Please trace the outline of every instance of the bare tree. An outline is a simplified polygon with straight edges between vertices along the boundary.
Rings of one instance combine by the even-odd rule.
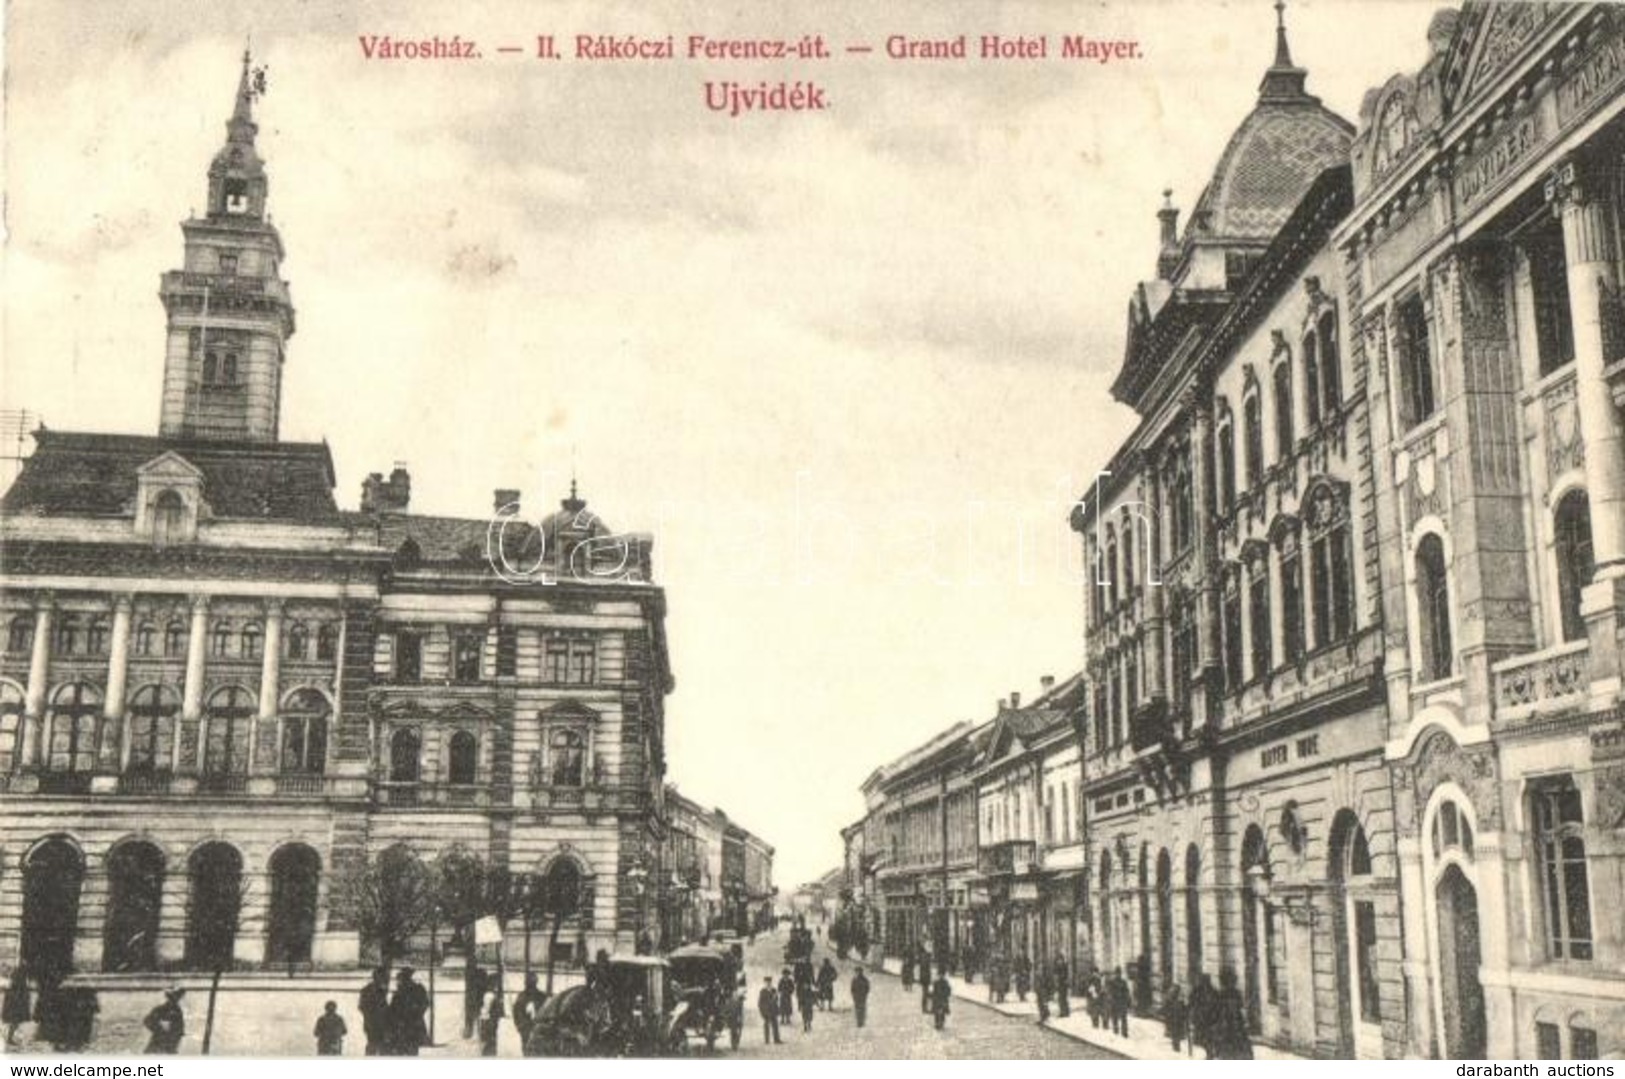
[[[335,884],[357,929],[365,940],[376,942],[381,965],[388,969],[396,958],[404,954],[412,937],[429,925],[435,916],[438,889],[435,875],[418,857],[405,847],[397,845],[382,852],[376,859],[360,864],[336,878]]]

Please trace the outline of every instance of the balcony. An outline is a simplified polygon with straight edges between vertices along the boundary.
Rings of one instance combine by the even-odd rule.
[[[380,781],[373,784],[373,802],[380,807],[406,808],[417,807],[472,808],[488,808],[491,802],[489,785],[479,784],[451,784]]]
[[[1496,722],[1514,722],[1578,707],[1584,702],[1590,683],[1589,644],[1585,639],[1565,643],[1543,651],[1516,656],[1491,665]]]
[[[1036,843],[1032,840],[1011,840],[985,846],[979,851],[978,868],[980,875],[985,877],[1018,875],[1028,873],[1036,863]]]
[[[118,794],[139,796],[166,795],[171,791],[172,772],[147,770],[127,772],[118,777],[117,790]]]
[[[1162,748],[1175,740],[1171,717],[1166,698],[1155,697],[1135,709],[1130,717],[1130,736],[1132,749],[1136,753]]]
[[[80,772],[48,771],[38,773],[38,793],[50,795],[82,795],[91,792],[92,773]]]

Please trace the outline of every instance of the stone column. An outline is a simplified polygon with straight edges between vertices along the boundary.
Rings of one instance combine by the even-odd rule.
[[[37,595],[35,605],[35,625],[25,702],[25,711],[22,722],[20,764],[25,767],[38,766],[42,750],[42,730],[45,713],[54,607],[54,596],[47,592]]]
[[[206,742],[206,733],[201,722],[208,623],[208,596],[196,595],[191,598],[191,619],[188,637],[182,712],[176,727],[174,741],[175,771],[179,770],[182,724],[197,723],[198,735],[197,757],[200,769]]]
[[[118,722],[126,713],[125,703],[128,663],[128,653],[133,601],[133,596],[127,593],[114,596],[114,615],[111,633],[109,663],[104,710],[105,719]],[[120,723],[118,765],[121,772],[128,758],[129,740],[129,723]]]
[[[1604,292],[1615,287],[1614,255],[1606,205],[1600,190],[1601,178],[1572,157],[1559,164],[1545,182],[1545,197],[1562,221],[1574,342],[1577,404],[1585,445],[1585,469],[1591,514],[1597,580],[1625,575],[1625,454],[1618,419],[1604,372],[1607,360],[1604,350]]]
[[[1191,413],[1193,481],[1196,510],[1195,544],[1196,578],[1199,584],[1199,598],[1197,608],[1198,668],[1205,673],[1218,665],[1218,581],[1214,572],[1214,541],[1212,525],[1217,513],[1213,474],[1213,448],[1211,405],[1205,394],[1193,390],[1186,396],[1186,406]]]
[[[248,769],[251,775],[256,771],[259,755],[260,725],[268,723],[275,726],[279,706],[280,642],[284,606],[279,598],[267,601],[265,612],[262,661],[262,673],[257,714],[250,719]]]

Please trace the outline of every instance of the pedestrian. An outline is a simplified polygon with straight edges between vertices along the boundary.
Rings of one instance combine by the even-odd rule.
[[[1124,1037],[1128,1037],[1128,1028],[1127,1021],[1130,1004],[1130,988],[1123,974],[1121,967],[1115,967],[1107,988],[1107,997],[1111,1032]]]
[[[779,1008],[779,1020],[781,1024],[789,1024],[793,1018],[796,986],[789,969],[785,967],[778,984]]]
[[[524,988],[514,1001],[514,1023],[520,1038],[522,1054],[527,1049],[531,1031],[542,1007],[548,996],[538,988],[538,976],[534,971],[525,975]]]
[[[921,989],[921,1012],[929,1014],[931,1007],[931,997],[934,987],[932,979],[932,963],[930,953],[922,949],[919,955],[918,966],[918,983]]]
[[[938,977],[932,986],[931,995],[931,1012],[933,1016],[935,1029],[940,1030],[944,1029],[947,1016],[950,1009],[951,987],[945,975],[939,973]]]
[[[1040,962],[1037,967],[1037,977],[1034,989],[1037,1003],[1039,1025],[1045,1025],[1049,1018],[1049,1001],[1053,988],[1047,963]]]
[[[901,961],[901,974],[902,988],[906,991],[912,991],[914,980],[914,967],[915,955],[913,945],[908,945],[904,950]]]
[[[482,1001],[478,1017],[478,1030],[482,1057],[495,1057],[497,1053],[498,1038],[503,1009],[502,995],[499,991],[492,989],[486,993]]]
[[[77,986],[65,991],[66,1022],[64,1028],[62,1050],[74,1052],[87,1050],[93,1038],[96,1017],[99,1012],[99,1003],[96,991],[88,986]]]
[[[316,1043],[316,1052],[318,1056],[342,1055],[344,1039],[347,1033],[347,1028],[343,1019],[338,1013],[337,1001],[330,1000],[325,1003],[323,1013],[317,1018],[313,1032]]]
[[[1018,954],[1014,960],[1014,965],[1015,986],[1018,997],[1018,1001],[1024,1003],[1027,995],[1031,988],[1031,975],[1032,969],[1030,959],[1024,954]]]
[[[476,965],[470,963],[465,972],[463,1000],[464,1040],[475,1037],[476,1026],[486,989],[486,973]]]
[[[870,988],[870,984],[860,964],[852,977],[849,990],[852,998],[856,1026],[860,1028],[865,1027],[867,1003]]]
[[[1171,983],[1165,991],[1163,1014],[1165,1033],[1174,1051],[1180,1052],[1188,1031],[1188,1011],[1179,986]]]
[[[803,1032],[811,1032],[814,1012],[816,1008],[816,992],[811,982],[804,982],[796,987],[796,994],[797,1002],[802,1019]]]
[[[1060,1019],[1070,1017],[1071,1011],[1069,1000],[1070,986],[1070,970],[1064,958],[1058,958],[1055,963],[1054,981],[1057,1007],[1057,1014]]]
[[[838,978],[838,973],[831,960],[826,957],[817,975],[817,985],[819,1001],[826,1010],[833,1010],[835,989]]]
[[[185,1032],[185,1018],[179,1002],[185,996],[185,990],[178,987],[172,987],[164,993],[165,1001],[151,1010],[145,1018],[144,1025],[151,1036],[145,1050],[146,1054],[177,1054]]]
[[[758,995],[758,1010],[763,1022],[764,1044],[782,1044],[780,1034],[780,995],[775,990],[773,980],[770,975],[764,977],[764,984]]]
[[[414,970],[409,967],[402,967],[397,974],[395,992],[389,1006],[387,1042],[389,1046],[389,1055],[406,1056],[417,1056],[422,1046],[430,1044],[425,1019],[430,1004],[425,989],[413,980]]]
[[[1253,1059],[1253,1051],[1248,1030],[1245,1003],[1237,984],[1237,978],[1233,969],[1226,967],[1220,973],[1220,987],[1213,1004],[1210,1059]]]
[[[386,1055],[388,1036],[388,971],[381,967],[372,971],[372,980],[359,992],[358,1011],[362,1018],[364,1035],[366,1040],[365,1055],[370,1056]]]
[[[11,1047],[17,1045],[16,1033],[18,1028],[29,1021],[31,1016],[31,997],[26,968],[20,964],[10,972],[0,1010],[0,1021],[5,1025],[5,1045]]]
[[[58,1049],[64,1048],[66,1043],[66,1028],[68,1024],[66,991],[61,988],[62,972],[52,968],[46,968],[38,974],[38,992],[34,1003],[35,1039],[49,1044]]]
[[[1106,1013],[1103,982],[1099,970],[1090,970],[1084,986],[1084,993],[1087,1009],[1093,1028],[1098,1029],[1102,1026]]]
[[[1189,994],[1188,1003],[1188,1032],[1191,1044],[1201,1048],[1208,1059],[1213,1059],[1213,1047],[1212,1038],[1214,1023],[1214,1010],[1216,993],[1209,974],[1199,974]]]

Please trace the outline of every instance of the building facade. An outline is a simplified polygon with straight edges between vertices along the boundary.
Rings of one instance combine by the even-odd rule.
[[[1625,329],[1620,300],[1625,13],[1609,5],[1468,4],[1435,17],[1422,70],[1396,74],[1367,95],[1352,156],[1356,206],[1336,237],[1350,271],[1351,349],[1356,367],[1369,372],[1387,688],[1385,756],[1393,772],[1409,1010],[1402,1046],[1411,1056],[1616,1057],[1625,1047],[1625,914],[1607,899],[1625,886],[1625,741],[1620,718],[1621,573],[1625,573],[1625,465],[1618,412]]]
[[[512,521],[501,533],[503,555],[532,574],[496,573],[487,547],[490,521],[413,514],[406,468],[367,479],[358,512],[339,508],[327,445],[279,441],[281,382],[295,323],[279,234],[270,219],[246,56],[224,145],[207,170],[207,213],[183,222],[184,266],[161,278],[167,330],[158,436],[37,431],[34,451],[0,505],[5,567],[0,601],[0,962],[26,961],[38,971],[352,963],[377,951],[375,905],[394,901],[372,870],[457,856],[487,871],[543,879],[558,899],[562,959],[625,947],[656,921],[664,885],[664,699],[673,687],[664,635],[664,595],[650,580],[650,537],[612,533],[574,493],[537,527]],[[517,492],[497,491],[497,509],[516,519]]]

